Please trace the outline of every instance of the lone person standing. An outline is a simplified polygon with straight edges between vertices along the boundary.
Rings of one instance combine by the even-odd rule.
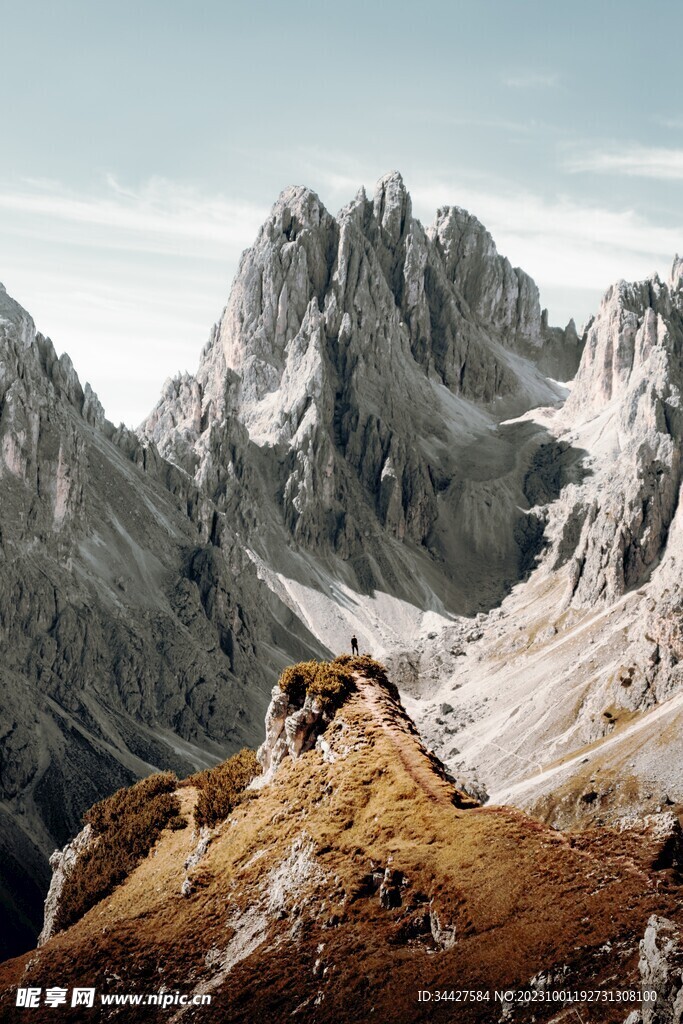
[[[351,636],[352,655],[358,655],[359,653],[358,642],[355,634]]]

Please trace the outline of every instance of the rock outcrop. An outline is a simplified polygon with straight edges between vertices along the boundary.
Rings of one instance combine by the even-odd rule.
[[[303,753],[313,748],[329,721],[316,698],[306,695],[302,705],[293,704],[279,686],[274,686],[271,699],[266,715],[265,726],[266,734],[264,742],[258,749],[257,756],[264,772],[255,782],[258,787],[268,782],[285,757],[297,758]]]
[[[681,482],[681,441],[683,437],[681,390],[683,383],[683,290],[675,263],[669,285],[655,277],[634,286],[621,282],[607,292],[599,312],[587,330],[585,351],[573,389],[562,414],[564,422],[595,436],[601,463],[596,469],[600,480],[588,483],[584,489],[589,501],[579,498],[563,526],[559,561],[566,559],[575,538],[579,539],[572,554],[571,602],[588,605],[600,600],[612,600],[647,580],[663,552],[679,498]]]
[[[86,852],[93,840],[92,826],[88,824],[61,850],[56,850],[50,858],[50,866],[52,870],[52,877],[45,903],[42,929],[38,938],[38,946],[42,945],[50,939],[56,931],[56,923],[60,902],[65,884],[73,871],[79,858]]]
[[[627,1017],[625,1024],[680,1024],[683,1019],[683,952],[679,927],[672,921],[657,915],[652,915],[640,944],[639,972],[641,977],[642,1009],[634,1011]]]

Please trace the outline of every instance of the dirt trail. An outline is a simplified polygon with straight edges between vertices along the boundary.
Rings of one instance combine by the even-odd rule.
[[[417,732],[409,719],[402,715],[397,705],[379,684],[365,677],[356,675],[357,690],[365,702],[373,719],[390,739],[406,772],[433,803],[447,804],[452,808],[472,808],[480,806],[478,802],[461,792],[451,783],[441,775],[442,767],[437,758],[423,747]],[[604,886],[604,854],[596,854],[589,849],[577,848],[565,834],[553,831],[553,841],[591,868],[587,873],[595,875],[597,892]],[[652,877],[627,854],[622,853],[612,857],[612,861],[618,861],[622,870],[637,878],[648,888],[652,887]],[[505,808],[509,812],[526,821],[526,814],[516,808]]]
[[[407,718],[403,716],[391,698],[379,684],[365,677],[357,675],[356,680],[358,692],[366,703],[373,719],[383,730],[394,746],[401,763],[412,780],[417,784],[432,802],[447,803],[451,806],[477,806],[476,802],[460,792],[441,774],[443,770],[437,758],[423,746],[415,729]]]

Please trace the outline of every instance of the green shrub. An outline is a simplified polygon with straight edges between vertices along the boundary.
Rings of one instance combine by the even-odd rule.
[[[190,777],[200,791],[194,813],[194,818],[197,826],[212,825],[227,818],[241,798],[244,791],[249,784],[262,770],[253,750],[245,748],[235,755],[213,768]]]
[[[112,892],[116,885],[123,881],[149,852],[163,829],[170,826],[177,829],[187,824],[180,814],[180,803],[174,792],[179,782],[173,773],[166,772],[153,775],[128,788],[121,789],[89,808],[83,819],[93,829],[93,841],[77,860],[73,870],[66,879],[55,922],[58,931],[68,927],[83,916],[89,909]]]

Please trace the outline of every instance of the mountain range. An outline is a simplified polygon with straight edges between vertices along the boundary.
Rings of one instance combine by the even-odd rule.
[[[74,837],[90,804],[156,769],[187,775],[261,741],[271,688],[287,663],[339,654],[355,631],[362,649],[383,661],[418,729],[457,788],[479,802],[504,833],[502,806],[517,806],[548,830],[614,830],[675,812],[683,797],[680,773],[683,640],[681,470],[683,339],[683,261],[675,258],[669,280],[614,284],[583,331],[549,327],[534,281],[502,257],[480,221],[459,207],[441,208],[428,229],[415,218],[400,174],[379,180],[372,200],[362,191],[334,218],[308,188],[286,188],[240,263],[227,305],[200,357],[199,369],[165,382],[160,400],[137,431],[109,424],[96,397],[17,303],[0,289],[0,684],[0,799],[2,858],[0,898],[11,925],[3,934],[5,956],[28,949],[40,929],[51,851]]]

